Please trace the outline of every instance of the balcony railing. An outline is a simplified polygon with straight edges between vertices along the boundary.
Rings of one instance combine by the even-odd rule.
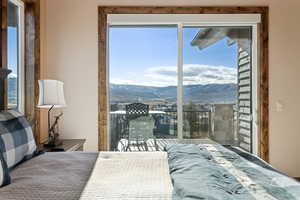
[[[219,142],[229,143],[233,143],[237,140],[236,133],[236,114],[234,111],[234,107],[232,104],[232,114],[227,115],[231,117],[224,119],[227,122],[220,122],[216,116],[216,114],[213,109],[211,110],[205,110],[197,111],[189,110],[183,111],[183,139],[208,139],[217,140],[220,138],[220,134],[216,136],[216,129],[220,123],[226,123],[227,130],[223,132],[227,134],[229,139],[225,142],[226,138],[225,139],[221,138]],[[155,127],[153,133],[156,139],[178,139],[177,128],[177,111],[153,111],[149,113],[153,118],[155,122]],[[125,139],[128,132],[128,123],[125,111],[110,112],[110,150],[117,150],[120,140]]]

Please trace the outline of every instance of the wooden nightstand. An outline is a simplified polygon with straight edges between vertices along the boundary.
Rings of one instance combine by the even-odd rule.
[[[83,151],[83,146],[86,140],[84,139],[62,139],[63,144],[53,148],[43,147],[41,144],[41,147],[39,149],[43,150],[47,152],[66,152],[79,151]]]

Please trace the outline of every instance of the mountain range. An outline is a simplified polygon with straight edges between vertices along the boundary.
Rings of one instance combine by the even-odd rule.
[[[130,85],[114,84],[110,84],[110,99],[111,103],[129,102],[148,101],[165,101],[171,103],[175,103],[177,99],[177,86],[158,87],[150,86]],[[237,99],[237,84],[207,84],[205,85],[189,85],[183,87],[184,91],[184,101],[202,104],[223,104],[236,103]],[[8,95],[11,102],[16,103],[17,85],[17,78],[11,76],[8,80],[9,88]]]
[[[17,77],[9,77],[8,80],[8,99],[10,100],[8,100],[10,104],[17,104],[17,100],[18,86],[17,88],[18,82]]]
[[[110,99],[111,103],[116,103],[121,102],[150,101],[163,100],[168,102],[175,103],[177,98],[177,86],[157,87],[150,86],[128,85],[114,84],[110,84]],[[207,84],[205,85],[188,85],[183,87],[184,95],[184,101],[188,102],[192,101],[193,103],[208,104],[236,103],[237,99],[237,84]]]

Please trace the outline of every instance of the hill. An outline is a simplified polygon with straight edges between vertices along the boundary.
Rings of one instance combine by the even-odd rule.
[[[163,100],[170,102],[176,102],[177,96],[177,86],[160,87],[144,86],[132,85],[128,85],[110,84],[110,92],[111,102],[115,103],[120,102],[127,102]],[[186,103],[192,101],[195,103],[209,104],[222,103],[235,103],[237,98],[237,84],[208,84],[206,85],[194,85],[184,86],[184,99]]]

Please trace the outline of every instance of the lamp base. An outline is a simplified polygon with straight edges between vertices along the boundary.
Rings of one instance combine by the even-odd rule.
[[[53,147],[51,148],[59,146],[63,144],[63,142],[59,140],[55,140],[53,141],[49,141],[43,144],[45,148],[46,147]]]

